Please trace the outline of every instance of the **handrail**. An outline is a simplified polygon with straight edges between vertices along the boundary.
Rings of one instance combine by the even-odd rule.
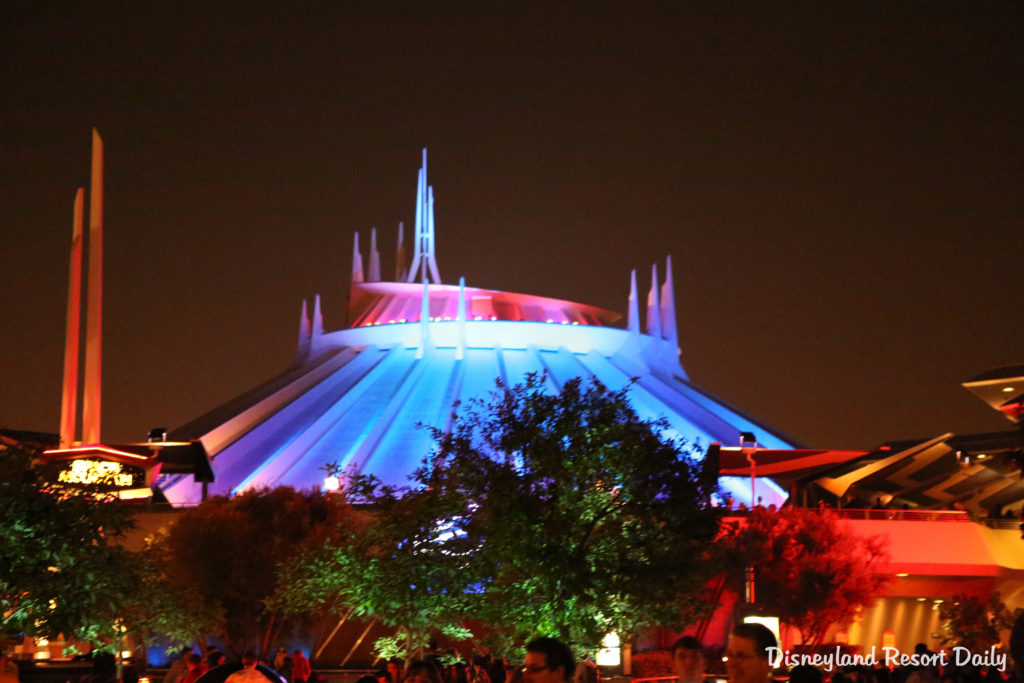
[[[810,510],[826,510],[844,519],[859,520],[899,521],[948,522],[959,523],[963,522],[982,521],[973,519],[967,511],[957,510],[911,510],[889,509],[856,509],[846,508],[842,509],[830,508],[806,508]],[[726,517],[744,517],[750,514],[750,510],[732,510],[727,513]]]
[[[887,509],[844,509],[835,511],[842,519],[886,520],[905,521],[941,522],[972,522],[970,516],[966,511],[958,510],[909,510]]]
[[[988,527],[993,529],[1012,530],[1016,530],[1021,529],[1022,520],[1015,518],[988,518],[984,520],[984,524]]]

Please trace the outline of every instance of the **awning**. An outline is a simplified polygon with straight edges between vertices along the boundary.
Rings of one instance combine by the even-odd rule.
[[[829,449],[743,449],[736,447],[722,447],[720,451],[720,476],[751,476],[751,464],[748,459],[748,453],[754,461],[754,474],[771,478],[784,487],[797,480],[805,478],[819,471],[854,460],[868,454],[868,451],[837,450]]]

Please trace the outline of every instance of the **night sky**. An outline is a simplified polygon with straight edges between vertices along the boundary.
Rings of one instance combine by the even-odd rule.
[[[379,228],[384,273],[391,272],[398,220],[411,232],[420,148],[430,148],[429,180],[436,192],[437,261],[444,281],[565,298],[625,312],[630,270],[637,267],[646,292],[651,264],[673,255],[683,365],[696,383],[812,447],[870,448],[885,440],[1008,428],[1010,424],[958,385],[979,371],[1024,360],[1024,4],[1004,1],[758,2],[561,3],[9,2],[0,3],[0,379],[0,427],[45,431],[58,430],[68,256],[74,190],[89,183],[90,128],[96,126],[106,144],[103,438],[108,442],[143,440],[150,426],[176,427],[285,369],[295,350],[301,300],[320,292],[328,331],[343,324],[353,232]]]

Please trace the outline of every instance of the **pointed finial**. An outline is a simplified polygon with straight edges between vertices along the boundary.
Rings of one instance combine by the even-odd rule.
[[[406,256],[404,244],[404,223],[399,221],[398,228],[398,233],[396,253],[395,281],[400,282],[405,281],[406,273]]]
[[[308,301],[303,298],[301,309],[299,331],[299,343],[300,347],[311,339],[312,331],[311,324],[308,313]]]
[[[432,186],[428,186],[427,191],[427,254],[426,259],[432,280],[436,284],[441,284],[441,280],[436,262],[434,208],[434,195]]]
[[[666,258],[666,274],[665,281],[661,289],[661,321],[663,338],[668,341],[673,348],[678,346],[677,338],[673,275],[671,255]]]
[[[359,247],[359,233],[355,232],[354,238],[352,264],[352,285],[364,283],[363,262]]]
[[[381,278],[380,275],[380,257],[377,248],[376,229],[374,226],[371,231],[369,262],[367,281],[372,282],[379,282]]]
[[[639,342],[640,326],[639,309],[637,287],[637,272],[635,268],[631,272],[630,290],[628,301],[628,309],[627,328],[631,336],[638,346]]]
[[[298,346],[294,362],[299,363],[307,357],[310,352],[312,331],[308,313],[307,300],[303,298],[300,316],[298,342]]]
[[[424,149],[424,163],[418,173],[413,239],[412,260],[407,275],[407,282],[415,282],[424,275],[423,270],[423,235],[425,220],[424,213],[426,198],[425,151]]]
[[[319,294],[315,294],[314,307],[311,334],[312,339],[315,340],[322,336],[324,331],[322,314],[321,309],[321,299]]]
[[[671,255],[666,258],[666,277],[661,292],[661,313],[662,335],[664,339],[664,361],[669,364],[673,371],[685,379],[687,375],[681,364],[674,293],[674,282]]]
[[[457,333],[458,337],[456,349],[455,358],[460,360],[464,358],[464,354],[466,345],[466,308],[465,285],[465,276],[459,278],[459,294],[456,319],[457,323]]]
[[[406,277],[406,282],[413,282],[429,276],[435,284],[441,284],[435,256],[434,245],[433,190],[427,183],[427,151],[424,147],[422,165],[418,177],[415,219],[413,259]]]
[[[649,292],[647,304],[647,334],[657,341],[661,340],[661,328],[658,283],[657,264],[652,264],[652,273],[651,288]]]

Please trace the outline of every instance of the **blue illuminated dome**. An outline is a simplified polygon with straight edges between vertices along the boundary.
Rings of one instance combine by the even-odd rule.
[[[543,373],[554,391],[574,376],[595,377],[614,390],[638,378],[628,391],[635,411],[644,419],[666,418],[671,435],[706,444],[738,445],[741,433],[754,432],[762,448],[789,449],[798,444],[694,385],[680,364],[670,258],[662,282],[653,267],[643,331],[634,270],[624,328],[619,313],[570,301],[441,283],[434,250],[433,191],[426,183],[426,151],[419,177],[412,258],[407,267],[400,226],[394,281],[382,281],[375,231],[372,235],[366,270],[356,234],[346,328],[324,332],[318,295],[310,317],[303,301],[297,357],[291,366],[281,374],[172,432],[174,440],[200,439],[212,459],[216,481],[208,486],[210,494],[233,494],[250,488],[289,485],[297,488],[322,487],[327,463],[339,463],[348,472],[372,473],[388,484],[402,485],[432,447],[431,437],[417,423],[449,427],[454,404],[489,393],[498,378],[511,385],[521,381],[527,372]],[[189,504],[201,499],[201,485],[188,476],[163,481],[161,489],[173,504]],[[750,502],[749,482],[720,481],[737,501]],[[780,502],[786,495],[769,480],[757,484],[765,503]]]

